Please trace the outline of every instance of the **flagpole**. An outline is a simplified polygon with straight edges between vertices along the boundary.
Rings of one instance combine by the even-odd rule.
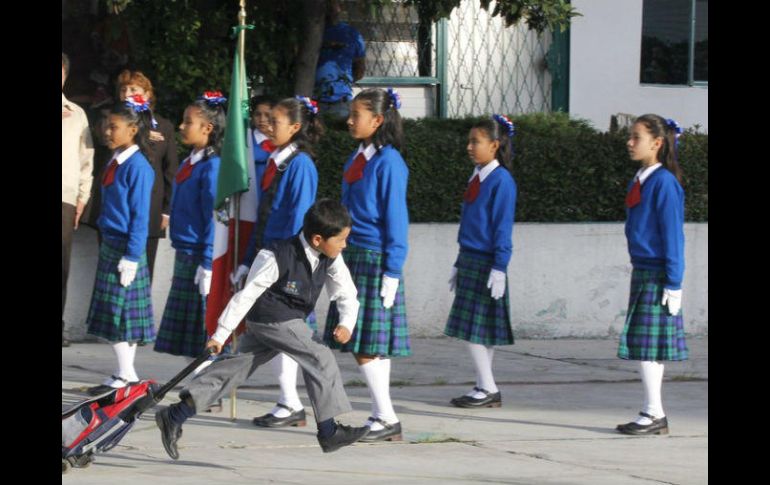
[[[237,269],[240,261],[239,257],[240,235],[240,200],[242,193],[238,192],[233,199],[234,221],[235,222],[234,233],[233,263],[232,268]],[[245,74],[245,29],[242,28],[239,32],[239,40],[240,70],[238,74],[242,78]],[[236,420],[236,413],[237,403],[236,388],[231,389],[230,402],[230,416],[231,420]],[[240,27],[246,26],[245,0],[239,0],[240,9],[238,15],[238,22]],[[231,350],[234,355],[237,351],[237,332],[234,331],[232,335]]]

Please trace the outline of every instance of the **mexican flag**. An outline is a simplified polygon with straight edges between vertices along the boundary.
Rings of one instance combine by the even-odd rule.
[[[215,231],[212,268],[212,281],[206,309],[206,330],[210,337],[216,329],[218,319],[234,292],[229,278],[238,263],[233,261],[235,246],[235,227],[239,227],[238,255],[239,260],[245,252],[249,237],[257,218],[257,198],[253,152],[251,137],[247,139],[249,118],[248,99],[246,84],[245,67],[241,65],[240,47],[236,49],[227,114],[227,122],[222,150],[215,205]],[[240,207],[237,215],[234,210],[236,197],[240,199]],[[244,329],[242,324],[237,330],[238,334]]]

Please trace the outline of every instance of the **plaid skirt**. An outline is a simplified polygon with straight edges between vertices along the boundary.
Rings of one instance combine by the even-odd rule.
[[[688,359],[688,353],[683,326],[682,312],[675,316],[669,315],[667,307],[660,305],[666,279],[664,271],[655,271],[634,269],[632,273],[630,297],[625,325],[620,337],[618,352],[618,357],[622,359],[652,361],[680,361]]]
[[[111,342],[139,342],[148,343],[154,341],[155,335],[150,280],[146,254],[141,254],[135,279],[127,288],[120,285],[120,274],[117,269],[118,263],[125,253],[127,243],[102,237],[94,286],[87,321],[87,333],[104,339]]]
[[[155,351],[177,355],[196,357],[204,350],[207,339],[207,335],[205,325],[206,299],[199,294],[199,286],[194,281],[197,269],[203,259],[202,254],[191,255],[176,251],[174,273],[171,287],[154,347]]]
[[[407,324],[403,279],[400,279],[393,306],[386,310],[382,305],[381,288],[382,276],[384,269],[382,253],[354,246],[349,244],[342,254],[344,260],[349,269],[358,293],[358,299],[360,306],[356,325],[349,342],[343,345],[334,340],[333,333],[339,321],[339,314],[335,302],[331,302],[327,317],[323,341],[331,348],[358,354],[393,357],[407,356],[411,354],[410,342]]]
[[[485,345],[509,345],[515,343],[511,325],[508,282],[506,276],[506,289],[503,297],[497,300],[492,298],[487,283],[493,263],[493,258],[460,252],[456,265],[457,269],[455,292],[455,296],[443,334],[474,343]]]

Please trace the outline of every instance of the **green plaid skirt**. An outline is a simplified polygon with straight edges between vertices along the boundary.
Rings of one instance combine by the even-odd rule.
[[[120,285],[120,274],[117,269],[118,263],[125,253],[127,243],[102,237],[94,286],[87,321],[87,333],[112,342],[139,342],[148,343],[154,341],[155,334],[149,273],[146,254],[141,254],[135,279],[127,288]]]
[[[170,354],[197,357],[203,350],[207,341],[207,337],[205,325],[206,299],[200,295],[199,286],[194,281],[197,270],[203,259],[202,254],[192,255],[176,251],[174,273],[171,287],[154,347],[156,351]]]
[[[682,312],[674,316],[670,315],[667,308],[661,305],[663,291],[666,280],[665,272],[635,269],[632,273],[631,288],[627,315],[624,328],[620,336],[618,354],[620,359],[651,361],[681,361],[688,359],[688,353],[683,326]]]
[[[343,345],[334,340],[333,333],[339,321],[339,314],[335,302],[331,302],[327,317],[323,341],[331,348],[358,354],[394,357],[407,356],[411,354],[409,334],[407,325],[403,278],[400,279],[393,306],[386,310],[382,305],[381,286],[384,269],[382,253],[349,244],[342,254],[358,292],[358,300],[360,305],[357,322],[349,342]]]
[[[492,258],[460,251],[456,265],[457,270],[454,301],[444,331],[446,335],[482,345],[509,345],[515,343],[511,325],[508,282],[506,276],[506,289],[503,297],[497,300],[492,298],[487,283],[493,262]]]

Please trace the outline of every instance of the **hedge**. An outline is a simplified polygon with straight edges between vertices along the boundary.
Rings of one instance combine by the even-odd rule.
[[[511,117],[515,125],[513,174],[518,186],[516,220],[528,222],[556,222],[621,221],[625,220],[624,201],[627,184],[638,168],[638,163],[629,160],[625,146],[628,132],[599,132],[582,120],[571,119],[563,113],[547,114],[538,113]],[[446,120],[425,118],[417,120],[405,120],[406,149],[402,152],[411,172],[407,197],[411,222],[459,222],[462,198],[472,166],[465,149],[469,127],[480,118],[470,118]],[[689,129],[680,137],[679,160],[684,173],[683,184],[685,191],[685,219],[691,222],[704,222],[708,220],[708,135]],[[340,198],[342,166],[357,145],[349,135],[343,123],[326,123],[326,134],[317,147],[319,178],[319,197]]]

